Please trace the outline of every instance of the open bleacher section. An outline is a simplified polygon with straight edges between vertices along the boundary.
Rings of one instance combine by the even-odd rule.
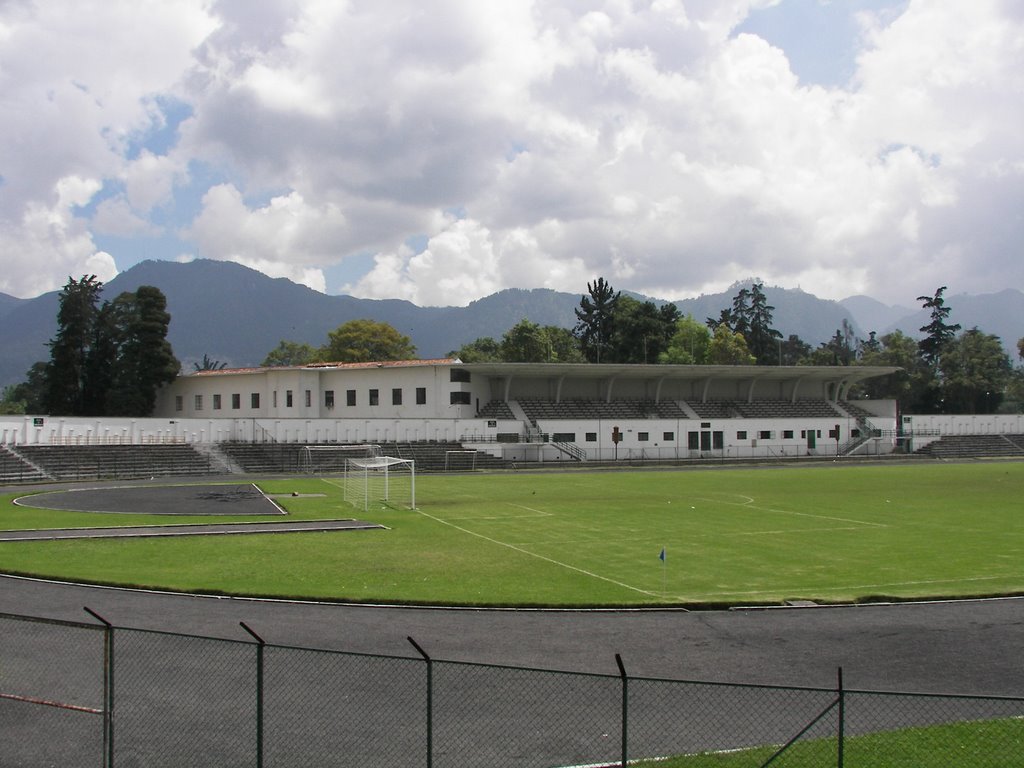
[[[980,435],[947,435],[915,451],[916,454],[942,459],[976,458],[989,457],[1024,457],[1024,434]]]
[[[499,469],[507,466],[505,461],[480,451],[469,452],[458,442],[431,442],[418,442],[379,443],[382,454],[416,461],[416,472],[443,472],[454,468]],[[296,474],[304,472],[303,454],[304,444],[226,442],[219,445],[219,449],[239,471],[248,474],[268,474],[283,473]],[[453,454],[459,454],[459,462],[452,461]]]
[[[0,445],[0,485],[7,484],[37,482],[44,481],[48,479],[45,473],[26,459],[14,453],[5,446]]]
[[[148,445],[130,444],[104,445],[45,445],[19,446],[9,450],[27,464],[35,468],[40,476],[27,478],[21,482],[36,480],[133,479],[156,477],[205,475],[222,473],[223,469],[211,456],[196,449],[193,445],[182,443]]]

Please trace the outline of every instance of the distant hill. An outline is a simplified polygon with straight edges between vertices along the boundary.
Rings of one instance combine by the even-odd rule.
[[[558,292],[546,289],[507,289],[460,307],[419,307],[407,301],[360,299],[348,296],[328,296],[285,279],[274,279],[246,267],[228,262],[198,260],[185,264],[163,261],[144,261],[123,272],[103,287],[106,300],[144,285],[156,285],[166,294],[172,319],[168,336],[186,372],[205,356],[232,367],[256,365],[283,339],[319,346],[326,341],[327,333],[348,320],[364,318],[387,322],[411,338],[422,358],[440,357],[481,336],[499,337],[525,317],[538,324],[572,328],[581,293]],[[838,302],[821,299],[799,290],[765,287],[768,302],[775,307],[773,324],[786,337],[794,333],[813,346],[829,339],[846,319],[862,338],[872,329],[882,333],[897,327],[915,338],[928,313],[889,308],[864,296]],[[48,341],[55,335],[58,292],[52,292],[33,299],[20,299],[0,294],[0,387],[18,382],[34,362],[49,359]],[[954,322],[999,334],[1011,348],[1024,333],[1020,318],[1024,317],[1024,295],[1017,290],[984,297],[955,296],[948,299]],[[731,305],[736,286],[724,292],[675,302],[682,312],[703,321]],[[891,315],[903,315],[886,326],[879,322]]]

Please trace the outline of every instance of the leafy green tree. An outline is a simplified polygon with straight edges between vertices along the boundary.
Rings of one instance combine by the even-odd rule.
[[[45,412],[44,403],[46,391],[46,376],[47,362],[40,361],[33,364],[27,372],[25,381],[5,388],[0,399],[0,413],[7,414],[36,414]]]
[[[666,304],[660,307],[649,301],[642,302],[629,296],[620,296],[613,314],[612,331],[605,361],[620,363],[650,363],[657,362],[661,353],[667,348],[674,333],[679,314],[678,308],[673,304]]]
[[[50,356],[46,371],[46,392],[44,402],[46,412],[56,415],[82,415],[85,410],[85,392],[87,388],[87,360],[93,344],[96,321],[99,313],[98,303],[103,284],[92,275],[76,280],[70,277],[61,291],[57,319],[58,328],[55,337],[49,342]]]
[[[944,348],[956,337],[956,333],[962,328],[959,324],[951,324],[947,322],[951,311],[950,307],[946,306],[943,294],[947,288],[943,286],[936,290],[934,296],[919,296],[917,300],[923,302],[923,308],[931,310],[930,322],[919,329],[925,336],[919,343],[919,349],[922,357],[931,367],[938,368]]]
[[[334,362],[368,362],[415,359],[416,349],[409,337],[403,335],[388,323],[365,319],[348,321],[329,333],[327,344],[318,351],[319,360]]]
[[[506,362],[548,362],[553,355],[546,332],[537,324],[533,323],[527,319],[523,319],[505,333],[499,346],[499,352],[502,360]]]
[[[808,362],[813,365],[834,366],[849,366],[856,360],[856,340],[855,335],[848,321],[843,319],[841,329],[837,329],[834,335],[828,342],[824,342],[809,355]]]
[[[720,325],[715,331],[708,348],[708,364],[721,365],[754,365],[757,361],[749,351],[743,335],[730,329],[724,325]]]
[[[578,340],[569,329],[553,326],[543,326],[542,329],[547,336],[552,362],[567,363],[585,363],[586,361],[580,348]]]
[[[872,399],[895,399],[904,412],[912,413],[921,411],[935,376],[934,372],[920,357],[917,341],[897,330],[881,337],[878,341],[877,349],[873,347],[862,351],[858,364],[868,366],[893,366],[902,369],[883,377],[875,377],[860,383],[856,392]]]
[[[301,366],[316,361],[318,352],[316,348],[306,343],[281,340],[277,346],[267,354],[261,364],[262,367],[276,367]]]
[[[166,298],[158,287],[142,285],[134,292],[124,292],[114,300],[113,309],[119,331],[117,356],[114,368],[113,384],[108,393],[106,411],[108,415],[144,417],[153,412],[157,390],[163,385],[173,382],[180,371],[180,365],[167,338],[171,317],[166,308]]]
[[[669,342],[668,346],[659,356],[659,362],[666,364],[695,365],[703,364],[707,361],[708,351],[712,336],[708,326],[696,320],[691,314],[676,320],[675,331]]]
[[[806,364],[813,351],[811,345],[805,342],[797,334],[790,334],[786,339],[781,341],[779,345],[781,354],[780,365],[795,365]]]
[[[1005,389],[1010,380],[1013,366],[998,336],[983,333],[975,326],[944,346],[940,362],[944,408],[946,413],[994,413],[1002,401]]]
[[[456,358],[465,363],[502,362],[500,342],[491,337],[480,337],[472,342],[462,345],[459,349],[449,352],[448,357]]]
[[[577,320],[574,333],[579,340],[582,351],[588,362],[602,363],[603,351],[610,345],[614,324],[614,312],[620,296],[603,277],[599,277],[593,284],[587,282],[588,295],[581,296],[580,307],[574,310]]]

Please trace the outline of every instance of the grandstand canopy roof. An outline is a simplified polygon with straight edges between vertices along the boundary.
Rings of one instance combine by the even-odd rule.
[[[474,373],[499,378],[597,379],[604,380],[644,380],[654,382],[669,380],[683,380],[697,382],[711,380],[753,385],[759,382],[774,382],[787,384],[795,391],[799,385],[831,386],[838,395],[843,397],[850,386],[865,380],[894,373],[902,369],[894,366],[753,366],[634,364],[484,363],[467,363],[458,366]]]

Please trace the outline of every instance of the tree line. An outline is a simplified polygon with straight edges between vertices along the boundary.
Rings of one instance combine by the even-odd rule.
[[[111,301],[101,301],[103,284],[92,274],[76,280],[70,277],[60,293],[55,337],[49,342],[50,359],[33,364],[24,383],[5,389],[2,405],[5,412],[38,413],[66,416],[108,416],[145,417],[152,414],[158,389],[175,379],[181,368],[166,337],[170,319],[164,294],[155,286],[140,286],[135,292],[124,292]]]
[[[944,298],[945,286],[917,299],[930,311],[930,322],[919,329],[924,335],[918,342],[898,330],[881,336],[874,332],[861,340],[845,320],[830,339],[814,348],[794,334],[785,336],[774,327],[774,307],[769,304],[760,281],[739,288],[730,305],[702,322],[690,315],[682,316],[674,305],[640,301],[616,291],[603,277],[589,283],[575,311],[577,323],[572,330],[520,321],[499,340],[484,336],[449,353],[467,362],[650,363],[696,365],[755,365],[878,366],[902,368],[897,373],[869,380],[853,389],[850,396],[898,400],[904,413],[972,413],[1019,412],[1024,405],[1024,370],[1015,367],[998,337],[975,328],[964,330],[949,321],[951,309]],[[1017,343],[1019,357],[1024,359],[1024,338]]]
[[[850,397],[896,398],[905,413],[971,413],[1018,412],[1024,405],[1024,370],[1015,367],[997,336],[951,323],[943,287],[918,299],[931,315],[919,342],[898,331],[861,340],[845,321],[830,339],[815,348],[792,333],[787,337],[774,327],[774,311],[759,280],[740,287],[729,305],[703,321],[681,314],[675,304],[641,301],[616,290],[601,276],[588,285],[575,310],[576,324],[570,329],[520,320],[499,339],[483,336],[448,353],[467,363],[494,362],[742,365],[893,366],[902,370],[859,384]],[[85,416],[148,416],[152,411],[158,389],[178,376],[180,366],[166,337],[170,319],[163,293],[151,285],[100,303],[102,284],[92,275],[77,280],[69,279],[59,296],[58,331],[50,343],[50,360],[33,365],[23,383],[4,390],[0,412]],[[387,322],[360,319],[347,322],[330,331],[323,346],[283,339],[262,361],[263,367],[291,366],[322,362],[359,362],[416,359],[416,346]],[[225,366],[205,355],[196,370],[217,370]],[[1024,341],[1018,340],[1018,355],[1024,360]]]

